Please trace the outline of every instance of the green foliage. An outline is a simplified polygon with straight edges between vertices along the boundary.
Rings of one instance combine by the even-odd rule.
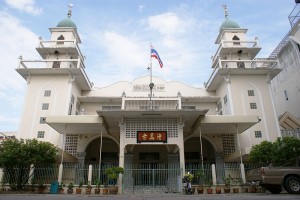
[[[99,189],[100,189],[101,183],[100,179],[96,179],[95,182],[96,188]]]
[[[206,182],[206,178],[203,170],[201,169],[200,169],[196,171],[195,174],[195,178],[197,178],[199,182],[199,184],[200,186],[202,181],[202,183],[205,182]]]
[[[258,163],[262,166],[270,165],[271,164],[274,166],[295,166],[297,163],[297,159],[300,155],[300,140],[294,137],[286,137],[282,138],[277,138],[276,142],[271,143],[273,142],[264,141],[252,147],[252,148],[249,155],[249,161],[253,163]]]
[[[105,173],[110,181],[111,180],[112,180],[116,182],[118,178],[119,174],[123,174],[124,173],[124,169],[122,167],[118,167],[114,166],[114,167],[107,168],[105,171]]]
[[[68,189],[73,189],[74,185],[72,182],[70,184],[69,182]]]
[[[24,185],[28,182],[29,177],[29,173],[35,166],[40,165],[45,165],[55,163],[56,155],[58,151],[55,146],[48,142],[41,142],[35,139],[30,140],[30,139],[25,140],[21,139],[22,140],[14,139],[4,140],[0,145],[0,168],[3,168],[4,173],[8,173],[8,181],[10,185],[16,185],[16,189],[22,189]]]
[[[224,176],[223,179],[225,186],[226,187],[230,187],[232,179],[230,173],[228,176]]]

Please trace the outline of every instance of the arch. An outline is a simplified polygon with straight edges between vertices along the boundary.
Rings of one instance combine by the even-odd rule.
[[[101,137],[101,135],[96,135],[88,139],[84,145],[83,144],[84,148],[83,146],[82,151],[86,151],[86,149],[89,145],[89,144],[95,140],[96,139]],[[103,138],[108,138],[114,141],[118,146],[119,148],[120,146],[120,145],[119,141],[115,138],[109,135],[104,135]]]
[[[240,41],[240,38],[238,36],[234,35],[235,36],[231,39],[234,40],[233,44],[236,45],[240,45],[240,42],[234,42],[236,41]]]
[[[205,135],[202,135],[202,138],[208,141],[213,148],[215,152],[219,152],[217,145],[214,143],[212,139]],[[195,137],[199,137],[199,135],[197,136],[198,135],[194,136],[196,135],[191,135],[187,137],[184,139],[184,142],[189,139]]]
[[[61,35],[56,39],[59,40],[65,40],[64,36],[62,35]],[[62,41],[58,41],[57,44],[64,44],[64,42]]]

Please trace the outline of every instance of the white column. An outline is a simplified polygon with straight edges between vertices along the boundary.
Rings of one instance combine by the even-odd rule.
[[[228,94],[228,99],[230,107],[230,113],[231,111],[230,115],[234,115],[234,111],[233,100],[231,87],[230,74],[225,77],[224,78],[226,82]]]
[[[240,165],[242,179],[244,184],[245,182],[246,184],[246,180],[245,171],[244,165],[242,162]]]
[[[125,150],[124,152],[125,147],[124,142],[124,126],[122,122],[119,123],[120,131],[120,141],[119,158],[119,166],[123,168],[124,170],[124,158]],[[118,187],[118,194],[122,194],[123,192],[122,181],[123,183],[123,174],[119,174]]]
[[[0,184],[1,182],[0,189],[2,185],[3,174],[3,170],[4,169],[0,168]]]
[[[28,184],[32,184],[32,182],[34,171],[34,166],[32,163],[30,166],[30,170],[29,175]],[[0,180],[1,182],[1,177]]]
[[[58,179],[59,184],[63,183],[62,182],[62,176],[63,170],[63,166],[62,162],[59,166],[59,170]]]
[[[211,168],[212,166],[212,179],[213,185],[216,185],[217,184],[216,177],[216,169],[215,164],[212,164]]]
[[[93,169],[92,165],[89,165],[88,176],[88,181],[91,185],[92,183],[92,169]]]

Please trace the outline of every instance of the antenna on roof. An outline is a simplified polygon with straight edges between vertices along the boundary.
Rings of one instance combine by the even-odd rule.
[[[222,5],[222,6],[224,10],[225,18],[228,18],[229,17],[228,12],[227,5],[226,4]]]
[[[69,7],[68,14],[67,13],[68,18],[70,18],[72,14],[72,8],[74,5],[70,3],[68,6]]]

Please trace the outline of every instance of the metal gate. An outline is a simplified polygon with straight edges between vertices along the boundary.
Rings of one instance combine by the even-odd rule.
[[[125,164],[124,182],[123,183],[124,193],[152,193],[150,194],[157,193],[174,193],[179,192],[180,174],[180,168],[179,164],[165,164],[149,163],[144,164]]]

